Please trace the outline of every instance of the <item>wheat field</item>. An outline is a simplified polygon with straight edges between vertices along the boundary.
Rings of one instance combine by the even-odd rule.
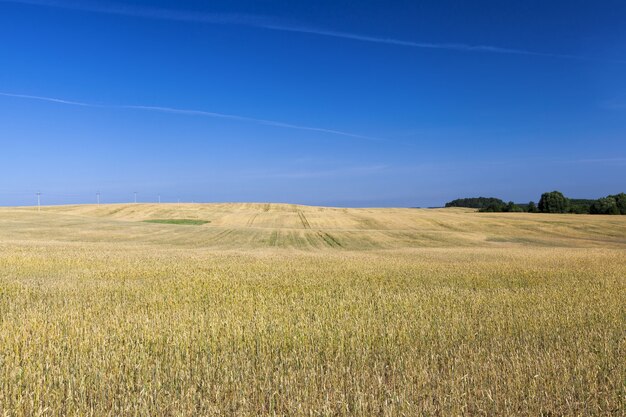
[[[581,415],[625,415],[626,401],[626,217],[508,213],[480,213],[464,209],[346,209],[276,204],[132,204],[121,205],[0,208],[0,416],[252,416]]]

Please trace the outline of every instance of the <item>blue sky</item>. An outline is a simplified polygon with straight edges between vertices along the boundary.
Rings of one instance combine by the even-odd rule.
[[[537,200],[541,192],[558,189],[569,196],[594,198],[626,190],[626,4],[622,1],[527,1],[523,2],[407,1],[150,1],[0,0],[0,205],[35,204],[35,192],[41,191],[43,204],[93,203],[99,190],[103,202],[129,202],[137,190],[139,201],[227,201],[264,201],[346,206],[437,206],[452,198],[484,195],[522,202]]]

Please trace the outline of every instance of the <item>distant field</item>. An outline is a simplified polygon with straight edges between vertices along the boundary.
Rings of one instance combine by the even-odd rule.
[[[144,204],[26,208],[0,208],[0,415],[17,416],[50,415],[166,415],[322,415],[625,415],[626,395],[626,216],[551,215],[519,213],[479,213],[466,209],[346,209],[274,204]]]

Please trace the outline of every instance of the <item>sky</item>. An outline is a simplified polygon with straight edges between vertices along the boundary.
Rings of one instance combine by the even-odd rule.
[[[574,198],[595,198],[626,191],[626,2],[620,1],[356,1],[336,0],[295,1],[0,0],[0,205],[34,205],[40,191],[42,204],[95,203],[99,192],[102,203],[129,202],[161,202],[273,202],[356,207],[432,207],[458,197],[491,196],[518,202],[537,201],[541,193],[557,189]]]

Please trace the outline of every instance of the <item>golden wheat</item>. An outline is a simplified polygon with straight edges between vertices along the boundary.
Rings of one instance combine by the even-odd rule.
[[[40,214],[30,208],[0,209],[0,416],[66,416],[357,415],[623,415],[626,399],[626,219],[621,217],[477,213],[467,210],[338,209],[281,205],[144,205],[45,207]],[[144,223],[142,219],[201,219],[211,222],[200,226]]]

